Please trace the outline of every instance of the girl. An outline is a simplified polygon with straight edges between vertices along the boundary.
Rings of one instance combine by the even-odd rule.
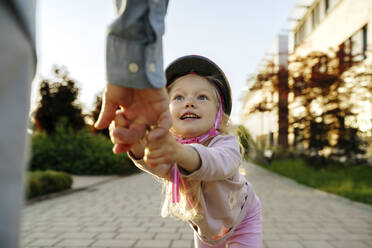
[[[167,85],[170,102],[170,109],[173,125],[168,135],[160,140],[149,142],[143,139],[131,148],[129,155],[139,168],[162,179],[164,183],[165,198],[162,209],[162,216],[174,215],[188,222],[194,231],[195,247],[262,247],[261,212],[260,202],[252,187],[239,172],[241,157],[238,140],[234,135],[228,133],[227,125],[231,108],[231,92],[229,84],[222,70],[210,60],[204,57],[192,55],[182,57],[170,64],[166,71]],[[117,132],[126,121],[119,110],[115,120],[115,124],[111,126],[111,136],[114,143],[120,143]]]

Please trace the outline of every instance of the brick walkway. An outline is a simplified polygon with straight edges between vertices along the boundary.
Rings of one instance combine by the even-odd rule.
[[[44,201],[25,207],[24,212],[22,238],[22,247],[26,248],[33,247],[98,247],[102,248],[121,247],[146,247],[191,248],[193,241],[192,231],[185,223],[171,219],[164,219],[160,217],[160,185],[147,174],[138,174],[92,187],[86,190]],[[247,176],[255,187],[263,206],[264,248],[363,248],[372,247],[372,207],[357,203],[332,195],[308,188],[255,166],[247,164]]]

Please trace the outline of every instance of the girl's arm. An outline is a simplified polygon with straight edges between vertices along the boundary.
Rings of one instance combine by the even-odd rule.
[[[177,143],[178,145],[176,155],[176,162],[178,166],[179,166],[189,173],[191,173],[199,169],[201,165],[201,160],[198,152],[191,146]]]
[[[144,159],[152,168],[164,164],[171,164],[175,163],[181,168],[180,172],[185,176],[199,180],[210,181],[226,179],[231,177],[237,173],[242,159],[240,152],[239,144],[236,137],[233,135],[219,135],[212,140],[207,147],[201,144],[191,144],[187,145],[178,143],[170,133],[169,135],[160,141],[148,143]]]
[[[190,173],[194,171],[199,169],[201,161],[197,151],[192,147],[188,145],[184,145],[177,142],[170,132],[168,135],[161,140],[153,141],[147,144],[145,151],[144,159],[147,164],[151,167],[156,167],[163,164],[176,164],[185,170]]]
[[[200,168],[192,173],[182,173],[184,177],[188,177],[199,180],[210,181],[220,180],[232,177],[237,174],[242,158],[240,153],[239,144],[237,138],[233,135],[219,135],[213,139],[207,147],[203,145],[199,144],[190,144],[197,152],[200,157]]]

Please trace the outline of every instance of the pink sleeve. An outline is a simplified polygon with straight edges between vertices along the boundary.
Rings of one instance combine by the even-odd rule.
[[[233,135],[219,135],[212,140],[208,147],[200,144],[190,144],[198,153],[200,157],[201,161],[201,165],[199,169],[189,174],[182,172],[180,173],[185,177],[206,181],[212,181],[225,179],[235,175],[240,165],[242,158],[240,153],[239,144],[237,138]]]

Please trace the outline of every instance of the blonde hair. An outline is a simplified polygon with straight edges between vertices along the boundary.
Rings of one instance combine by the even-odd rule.
[[[172,192],[171,169],[169,173],[169,178],[163,180],[163,196],[164,196],[161,213],[161,217],[174,216],[186,221],[193,220],[203,218],[199,213],[200,200],[201,192],[201,187],[202,181],[188,178],[181,179],[179,184],[180,194],[180,199],[179,203],[172,203]],[[222,120],[217,129],[222,135],[232,133],[232,129],[229,116],[224,111],[222,115]],[[217,109],[219,108],[219,104],[222,104],[220,93],[215,85],[215,81],[219,81],[216,77],[210,76],[205,77],[199,76],[204,78],[214,86],[213,89],[214,89],[217,102]],[[211,139],[209,139],[202,144],[207,146]],[[168,85],[168,93],[173,85],[172,84]]]

